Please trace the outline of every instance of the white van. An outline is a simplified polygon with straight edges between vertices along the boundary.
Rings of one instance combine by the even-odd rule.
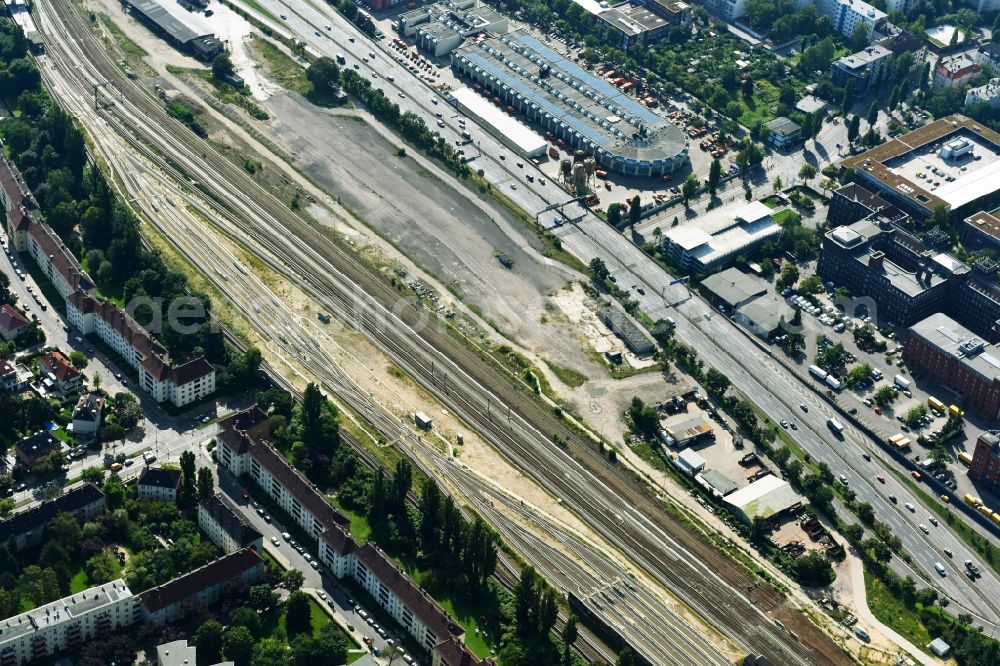
[[[935,562],[934,566],[939,575],[943,577],[946,576],[946,570],[944,566],[939,562]]]

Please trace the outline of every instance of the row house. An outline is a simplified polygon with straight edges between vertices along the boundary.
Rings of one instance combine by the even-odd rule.
[[[38,207],[28,188],[15,164],[3,155],[3,147],[0,141],[0,203],[3,207],[8,235],[12,247],[19,252],[27,251],[27,232],[30,225],[38,214]]]
[[[30,322],[25,316],[10,304],[5,303],[0,306],[0,339],[9,341],[17,338],[26,330],[30,327]]]
[[[168,401],[180,407],[200,399],[214,392],[216,385],[216,370],[205,358],[199,358],[180,365],[172,365],[166,349],[125,311],[110,301],[100,301],[82,290],[77,290],[68,297],[66,303],[68,321],[85,334],[95,334],[139,373],[139,386],[158,402]]]
[[[201,529],[224,553],[230,554],[247,547],[263,552],[262,534],[251,525],[242,514],[224,495],[217,493],[201,501],[198,506],[198,522]]]
[[[434,663],[449,666],[475,666],[484,664],[463,645],[464,630],[438,603],[399,569],[387,555],[373,544],[358,544],[348,532],[349,520],[342,515],[267,442],[267,415],[256,406],[220,422],[219,459],[223,467],[237,476],[247,475],[296,521],[298,525],[318,543],[318,560],[337,578],[353,578],[422,646],[431,653]]]
[[[254,548],[246,548],[234,553],[226,555],[188,573],[139,594],[141,616],[144,622],[165,624],[176,621],[183,615],[185,602],[196,599],[210,605],[218,601],[229,586],[251,585],[262,578],[264,571],[264,560]]]
[[[95,485],[88,483],[69,490],[57,498],[43,502],[33,507],[18,513],[0,522],[0,543],[4,544],[12,539],[17,551],[41,543],[47,523],[59,513],[69,513],[75,516],[80,523],[92,520],[105,512],[105,498],[103,492]]]
[[[138,600],[121,578],[98,586],[93,587],[26,612],[0,621],[0,666],[18,666],[40,659],[45,659],[63,651],[80,649],[88,642],[105,638],[115,631],[132,625],[139,619]]]

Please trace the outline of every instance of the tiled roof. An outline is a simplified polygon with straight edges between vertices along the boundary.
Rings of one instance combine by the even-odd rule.
[[[78,289],[89,291],[94,288],[94,284],[83,270],[72,253],[62,242],[58,235],[46,223],[32,223],[28,228],[28,233],[39,247],[44,255],[50,257],[53,267],[63,278],[72,290]]]
[[[181,478],[181,474],[180,470],[170,469],[166,469],[158,467],[146,467],[140,474],[138,481],[140,486],[149,486],[176,490],[179,486]]]
[[[391,559],[373,544],[369,543],[358,548],[356,558],[367,567],[384,586],[393,592],[396,596],[440,642],[450,636],[460,637],[464,635],[464,631],[430,595],[424,592],[404,573],[395,566]]]
[[[235,579],[264,562],[263,558],[252,548],[246,548],[213,561],[189,573],[174,579],[160,586],[144,591],[139,594],[142,605],[147,612],[153,613],[190,598],[204,590]]]
[[[334,509],[332,505],[303,477],[295,470],[283,456],[266,443],[261,442],[251,446],[250,455],[295,497],[298,502],[316,518],[323,527],[328,529],[337,525],[346,526],[350,523],[348,518]]]
[[[57,351],[51,351],[41,356],[38,361],[40,367],[49,372],[61,383],[68,382],[74,380],[80,376],[79,372],[61,352]]]
[[[81,396],[75,406],[73,416],[73,421],[96,421],[103,408],[105,401],[101,395],[96,393],[88,393]]]
[[[323,532],[320,536],[328,545],[331,549],[339,555],[343,556],[355,551],[358,549],[358,544],[349,534],[338,526],[336,526]]]
[[[470,651],[461,641],[454,637],[449,637],[448,639],[439,643],[434,647],[434,651],[439,658],[442,666],[483,666],[489,662],[481,660],[471,653]]]
[[[15,451],[17,456],[24,464],[29,465],[39,458],[52,452],[60,450],[61,446],[61,442],[47,431],[43,430],[17,442]]]
[[[200,357],[182,365],[173,367],[170,372],[170,379],[173,384],[177,386],[182,386],[201,377],[211,374],[214,370],[213,366],[203,357]]]
[[[0,329],[10,332],[16,331],[29,325],[29,320],[25,317],[11,305],[4,303],[0,308]]]
[[[103,492],[93,484],[89,483],[69,490],[64,494],[52,500],[43,502],[37,506],[16,514],[0,523],[0,543],[4,543],[9,539],[30,531],[46,523],[59,513],[66,512],[72,513],[92,504],[103,500]]]
[[[8,224],[13,231],[26,231],[34,221],[30,214],[26,211],[24,207],[20,206],[10,210],[7,214]]]
[[[199,506],[199,510],[204,512],[214,520],[226,534],[230,536],[240,547],[245,547],[262,538],[262,534],[250,525],[243,516],[231,502],[222,495],[217,493],[203,500]]]

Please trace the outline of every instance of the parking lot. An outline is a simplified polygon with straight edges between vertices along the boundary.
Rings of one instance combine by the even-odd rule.
[[[887,441],[900,435],[909,440],[908,458],[926,464],[932,447],[919,443],[917,438],[935,436],[943,430],[948,422],[949,408],[953,403],[961,410],[962,399],[947,388],[911,375],[902,359],[902,348],[897,332],[905,335],[905,329],[897,329],[892,322],[875,321],[862,305],[856,309],[853,317],[846,316],[830,293],[832,285],[827,283],[825,292],[806,298],[791,291],[783,292],[789,305],[802,309],[802,326],[806,344],[804,361],[798,363],[799,372],[808,377],[817,390],[825,391],[852,415]],[[975,487],[966,475],[966,466],[957,459],[961,452],[971,453],[979,436],[987,427],[976,414],[966,413],[961,431],[943,443],[951,458],[942,470],[933,472],[957,494],[991,495],[987,489]],[[846,385],[846,373],[853,368],[866,363],[873,369],[871,377],[852,386],[835,389],[828,382],[810,374],[809,367],[823,350],[837,344],[843,345],[844,361],[841,367],[833,369],[838,381]],[[888,386],[894,393],[893,401],[884,405],[877,404],[876,393]],[[906,424],[908,413],[923,405],[927,413],[914,423]],[[934,409],[929,405],[939,402],[944,408]]]

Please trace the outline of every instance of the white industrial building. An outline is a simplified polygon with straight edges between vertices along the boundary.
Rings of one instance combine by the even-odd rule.
[[[18,665],[45,658],[67,649],[78,648],[90,641],[106,637],[121,628],[129,626],[139,620],[138,601],[121,578],[57,600],[16,616],[0,621],[0,665]]]
[[[756,517],[769,519],[802,503],[802,499],[786,481],[774,475],[767,475],[745,487],[727,496],[724,500],[744,522],[749,523]]]
[[[694,476],[704,470],[706,465],[705,459],[692,449],[685,449],[679,453],[675,461],[676,466],[682,471],[690,476]]]
[[[530,159],[544,155],[548,143],[542,136],[514,117],[506,113],[470,88],[464,87],[451,92],[451,101],[459,110],[468,115],[511,149],[523,157]]]
[[[773,220],[770,208],[760,202],[753,202],[734,209],[733,205],[720,207],[699,218],[696,222],[672,228],[664,232],[662,242],[664,251],[671,262],[682,269],[704,274],[717,270],[730,263],[739,255],[748,255],[762,243],[781,234],[782,228]]]

